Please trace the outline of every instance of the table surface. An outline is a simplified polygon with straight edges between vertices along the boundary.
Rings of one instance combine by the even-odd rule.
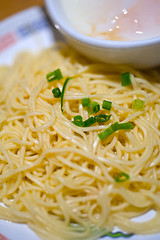
[[[18,12],[33,6],[44,6],[44,0],[0,0],[0,21]]]

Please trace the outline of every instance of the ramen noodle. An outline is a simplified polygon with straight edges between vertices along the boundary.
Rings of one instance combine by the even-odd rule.
[[[0,197],[1,201],[0,210],[0,219],[27,224],[42,239],[97,239],[101,236],[113,232],[115,225],[124,232],[134,234],[152,234],[160,231],[160,107],[160,85],[158,81],[159,75],[156,69],[146,74],[127,67],[119,66],[115,67],[100,63],[94,63],[85,59],[66,45],[59,44],[51,48],[43,51],[37,55],[25,53],[19,55],[12,66],[5,66],[0,68]],[[135,218],[151,211],[155,214],[147,221],[138,222]],[[131,82],[124,87],[121,82],[121,76],[127,72]],[[50,72],[54,75],[56,71],[62,76],[48,81],[46,77]],[[90,112],[85,105],[88,100],[91,106],[96,105],[98,110]],[[53,93],[55,88],[59,88],[61,97],[55,97]],[[109,108],[103,107],[104,102],[109,104]],[[107,130],[112,132],[106,136]],[[99,123],[97,116],[102,120]]]

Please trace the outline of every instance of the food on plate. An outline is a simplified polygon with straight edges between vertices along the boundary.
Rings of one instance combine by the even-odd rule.
[[[125,66],[113,66],[105,64],[92,62],[84,58],[65,44],[59,43],[51,48],[43,51],[37,55],[25,53],[19,55],[12,66],[4,66],[0,68],[0,197],[1,201],[0,210],[0,218],[19,223],[26,223],[42,239],[97,239],[102,236],[124,236],[128,237],[134,234],[150,234],[159,232],[160,219],[160,87],[158,69],[146,72],[141,72]],[[154,214],[149,221],[139,222],[132,218],[144,215],[152,210]],[[115,225],[123,232],[113,233]]]

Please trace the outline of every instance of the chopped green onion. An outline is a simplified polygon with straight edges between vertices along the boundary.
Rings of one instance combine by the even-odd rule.
[[[116,122],[110,126],[106,129],[98,134],[98,136],[102,141],[115,132],[115,131],[125,129],[123,130],[133,129],[134,127],[134,125],[133,124],[129,122],[125,123],[120,123]]]
[[[121,237],[128,238],[134,235],[130,233],[125,233],[121,232],[117,231],[119,232],[110,232],[106,234],[102,235],[104,236],[102,237],[107,236],[114,238],[118,238]]]
[[[78,115],[74,117],[74,121],[83,121],[82,118],[82,116],[80,115]]]
[[[104,239],[105,235],[106,236],[114,238],[118,238],[121,237],[128,238],[134,235],[133,233],[125,233],[120,231],[114,232],[108,232],[106,228],[102,228],[94,225],[95,224],[92,224],[89,226],[90,230],[91,236],[95,236],[95,234],[98,236],[100,236],[100,239]],[[77,232],[83,232],[85,231],[85,227],[77,223],[71,222],[70,225],[72,231]],[[112,238],[108,238],[108,240],[110,239]],[[106,237],[105,239],[107,239]]]
[[[61,96],[61,110],[63,114],[63,101],[65,89],[68,82],[71,78],[66,78],[66,79],[63,86]]]
[[[99,139],[103,141],[105,139],[113,133],[114,131],[112,127],[112,125],[106,129],[98,134],[98,137],[101,138]]]
[[[131,177],[127,174],[128,173],[123,172],[119,173],[119,174],[115,176],[115,181],[118,182],[123,182],[129,179]]]
[[[118,126],[119,124],[120,123],[116,122],[115,123],[111,125],[111,126],[113,130],[113,132],[117,131],[118,130]]]
[[[106,122],[110,119],[111,115],[110,115],[101,114],[97,115],[93,118],[95,118],[97,122]]]
[[[61,95],[61,90],[57,87],[58,88],[54,88],[52,91],[53,94],[55,98],[59,98]]]
[[[144,107],[145,101],[144,101],[140,99],[135,99],[134,101],[133,99],[132,106],[133,109],[142,110]]]
[[[109,110],[110,110],[112,106],[112,102],[105,100],[103,100],[102,108]]]
[[[94,124],[95,122],[96,124],[96,119],[93,117],[91,117],[89,118],[82,123],[84,123],[84,127],[88,127]]]
[[[75,116],[73,121],[71,122],[74,124],[80,127],[83,127],[84,124],[83,123],[82,116],[78,115],[76,116]]]
[[[87,110],[89,114],[95,113],[99,112],[100,108],[100,106],[97,102],[93,102],[91,103],[87,106]]]
[[[127,86],[131,84],[130,72],[129,74],[129,72],[126,72],[120,75],[121,81],[121,85],[123,86]]]
[[[60,69],[59,68],[54,71],[47,74],[46,77],[49,83],[50,82],[56,80],[56,79],[59,80],[63,78],[63,76]]]
[[[87,107],[91,102],[90,98],[85,98],[83,99],[82,100],[82,105],[83,107]]]
[[[115,131],[124,129],[125,130],[133,129],[134,128],[134,124],[130,122],[126,122],[128,123],[118,123],[116,127],[116,130]]]
[[[88,127],[92,125],[97,122],[95,118],[93,116],[84,121],[82,120],[82,116],[78,115],[76,116],[75,116],[73,121],[71,122],[74,124],[80,127]]]

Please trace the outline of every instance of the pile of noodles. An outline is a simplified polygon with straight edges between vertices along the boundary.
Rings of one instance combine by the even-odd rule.
[[[21,54],[11,67],[0,67],[0,198],[1,202],[0,209],[0,218],[3,219],[26,224],[37,233],[41,239],[77,239],[95,239],[113,230],[115,226],[125,232],[139,234],[152,234],[160,231],[160,84],[158,80],[158,73],[153,71],[146,74],[124,67],[112,67],[108,65],[90,62],[83,58],[67,46],[60,45],[44,51],[37,56],[27,53]],[[112,102],[112,107],[109,113],[111,117],[109,121],[103,124],[96,123],[89,127],[78,127],[71,122],[76,115],[80,115],[86,120],[89,116],[87,109],[83,107],[81,101],[84,97],[100,103],[100,107],[104,99]],[[121,130],[115,132],[102,142],[97,135],[116,121],[121,123],[132,122],[135,127],[131,130]],[[59,87],[61,91],[66,77],[72,77],[66,87],[63,104],[64,112],[61,111],[61,100],[53,97],[52,88]],[[64,78],[59,81],[47,82],[46,74],[58,68],[63,72]],[[131,74],[131,85],[125,87],[121,86],[120,74],[128,70]],[[137,222],[134,218],[142,215],[151,210],[155,212],[153,217],[147,221]],[[145,104],[143,109],[137,111],[131,107],[134,99],[144,100]],[[126,182],[115,182],[115,176],[123,171],[131,177]]]

